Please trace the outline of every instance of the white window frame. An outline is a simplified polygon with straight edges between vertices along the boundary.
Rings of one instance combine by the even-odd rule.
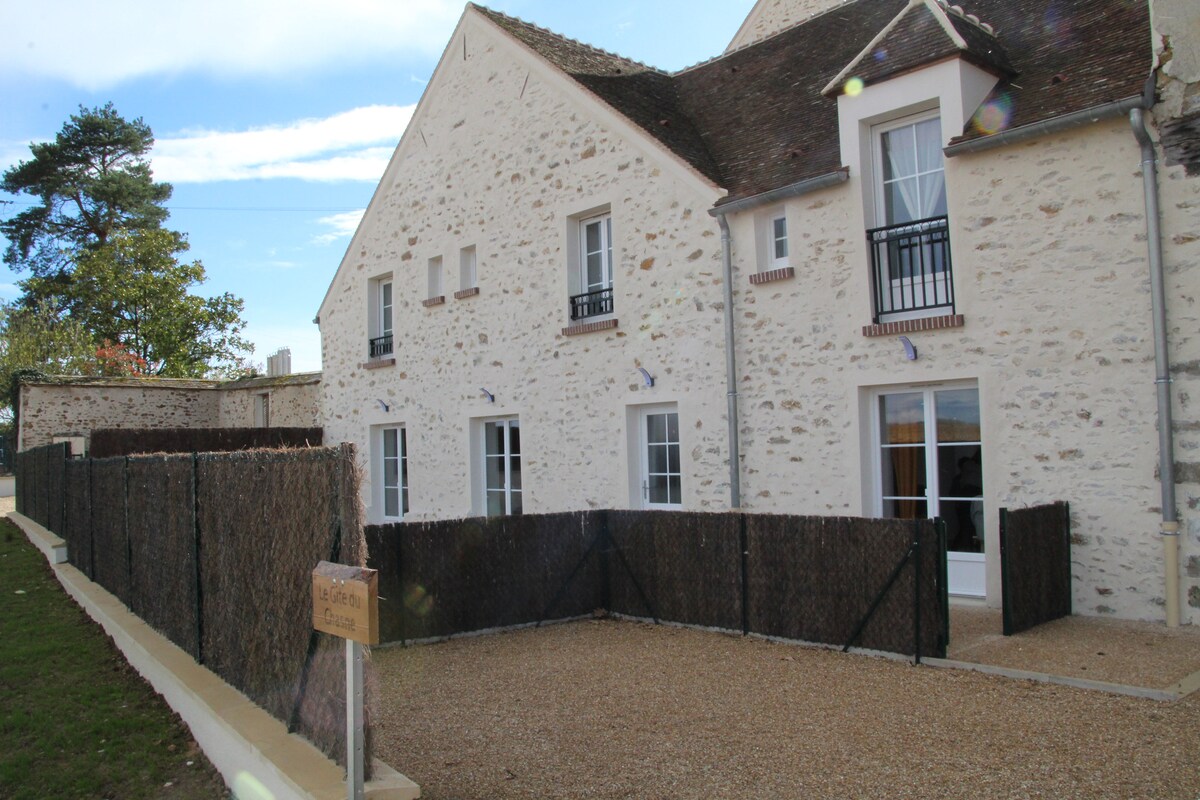
[[[270,393],[259,393],[254,396],[254,423],[255,427],[266,428],[270,427]]]
[[[472,245],[461,248],[459,260],[459,282],[460,290],[468,290],[476,287],[478,279],[477,264],[477,248]]]
[[[786,268],[789,264],[790,250],[789,236],[786,213],[781,210],[771,216],[768,223],[768,263],[772,269]],[[779,223],[782,223],[783,232],[781,237],[777,227]],[[779,252],[781,242],[783,251],[782,256]]]
[[[377,289],[378,295],[378,306],[377,333],[375,338],[387,336],[393,334],[394,328],[394,301],[395,301],[393,280],[389,277],[378,281]]]
[[[984,529],[980,536],[981,552],[950,551],[948,555],[950,591],[956,595],[983,595],[974,589],[963,591],[959,587],[965,585],[973,586],[985,591],[986,578],[984,573],[988,549],[988,507],[986,485],[979,497],[948,497],[941,491],[937,448],[943,445],[937,438],[936,401],[931,402],[938,392],[975,390],[980,420],[980,441],[946,442],[946,446],[978,446],[982,459],[987,437],[983,427],[983,400],[978,383],[974,381],[948,381],[944,383],[878,387],[869,394],[871,458],[871,515],[884,519],[883,444],[881,402],[886,395],[922,394],[923,418],[925,433],[925,495],[916,501],[926,503],[926,518],[932,519],[940,515],[942,500],[979,502],[979,508],[972,515]]]
[[[875,227],[883,227],[892,224],[887,221],[887,211],[883,149],[884,135],[908,127],[914,127],[921,123],[933,120],[939,121],[937,127],[939,147],[937,151],[941,154],[941,116],[940,109],[936,107],[925,111],[900,117],[876,124],[871,127],[871,143],[875,215]],[[919,171],[906,178],[933,174],[939,171],[943,177],[943,195],[947,190],[945,176],[945,156],[941,155],[940,169],[923,172]],[[946,204],[948,210],[949,206],[947,197]]]
[[[613,288],[613,270],[612,217],[611,213],[605,213],[579,220],[580,270],[580,293],[595,292]],[[593,284],[589,282],[588,258],[593,252],[601,256],[601,279],[599,283]],[[588,251],[587,239],[588,229],[594,225],[598,226],[600,237],[600,249],[595,251]]]
[[[408,454],[406,429],[405,425],[388,425],[377,428],[374,445],[376,446],[375,471],[378,487],[376,494],[378,517],[382,522],[401,522],[409,510]],[[388,471],[388,463],[391,459],[396,462],[396,484],[389,484],[387,479]],[[396,513],[389,513],[388,504],[388,489],[396,491]],[[387,455],[388,438],[394,438],[396,456],[391,457]]]
[[[684,483],[682,465],[683,452],[681,438],[681,429],[677,404],[640,405],[637,409],[637,431],[638,485],[640,493],[640,506],[645,509],[664,510],[679,510],[683,508]],[[669,420],[664,431],[666,435],[663,441],[650,441],[650,418],[663,415],[674,415],[675,439],[671,441]],[[667,480],[667,502],[651,500],[651,481],[656,476],[665,476]],[[662,451],[667,459],[666,472],[652,471],[651,448]],[[672,497],[670,482],[672,476],[678,478],[678,497]],[[673,447],[674,461],[671,457]]]
[[[444,296],[444,285],[443,260],[441,256],[436,256],[428,259],[427,276],[428,299],[431,299]]]
[[[482,513],[486,516],[506,516],[524,513],[525,500],[522,464],[523,445],[520,441],[520,419],[516,416],[480,420],[481,445],[480,450],[480,488]],[[502,467],[500,487],[493,488],[488,485],[488,459],[500,459]],[[490,453],[491,440],[489,433],[494,425],[504,430],[501,453]],[[503,507],[499,513],[491,513],[489,495],[500,495]],[[514,441],[513,430],[517,432],[515,453],[513,447]],[[517,469],[513,472],[514,458]],[[514,487],[514,477],[517,483]]]

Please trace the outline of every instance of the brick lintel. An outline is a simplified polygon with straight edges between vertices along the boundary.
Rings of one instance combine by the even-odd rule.
[[[863,326],[862,334],[867,337],[890,336],[916,332],[963,327],[965,323],[964,316],[960,314],[925,317]]]

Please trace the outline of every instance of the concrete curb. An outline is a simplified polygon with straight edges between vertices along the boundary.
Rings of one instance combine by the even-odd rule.
[[[1028,680],[1044,683],[1160,701],[1174,702],[1182,699],[1200,687],[1200,672],[1194,674],[1171,687],[1164,689],[1156,689],[1071,677],[947,659],[923,658],[922,663],[931,667],[967,670],[1013,679]],[[1191,689],[1185,689],[1190,683]]]
[[[195,739],[238,798],[270,798],[274,800],[338,800],[347,796],[344,770],[303,738],[287,732],[286,727],[130,612],[117,598],[65,562],[66,548],[63,540],[23,515],[14,512],[7,515],[45,555],[63,588],[113,640],[129,662],[184,720]],[[365,787],[367,800],[415,800],[421,796],[419,786],[377,759],[373,764],[376,778]]]

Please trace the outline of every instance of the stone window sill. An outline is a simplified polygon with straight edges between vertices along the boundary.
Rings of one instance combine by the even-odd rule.
[[[397,362],[394,357],[375,359],[364,362],[361,366],[363,369],[372,370],[395,366]]]
[[[562,335],[567,336],[573,336],[618,328],[618,320],[614,318],[609,319],[592,322],[572,324],[562,329]]]
[[[751,284],[756,285],[793,278],[795,275],[795,270],[791,267],[780,268],[751,274],[749,278]]]
[[[862,333],[867,337],[890,336],[925,331],[963,327],[965,323],[964,316],[960,314],[925,317],[863,326]]]

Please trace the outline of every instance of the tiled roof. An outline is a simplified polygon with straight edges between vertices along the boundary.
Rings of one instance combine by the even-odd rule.
[[[729,192],[723,203],[749,197],[841,168],[836,100],[820,93],[906,7],[906,0],[850,0],[766,39],[672,75],[571,40],[487,9],[475,8]],[[987,127],[969,125],[958,142],[1140,95],[1152,65],[1147,2],[1130,0],[963,0],[961,12],[952,6],[948,19],[968,45],[965,57],[1012,77],[1002,80],[988,100]],[[915,13],[886,38],[900,43],[896,64],[888,63],[891,51],[872,61],[868,77],[877,81],[915,65],[924,41],[941,57],[949,37],[922,39],[932,33]],[[964,14],[973,15],[993,28],[993,34]]]

